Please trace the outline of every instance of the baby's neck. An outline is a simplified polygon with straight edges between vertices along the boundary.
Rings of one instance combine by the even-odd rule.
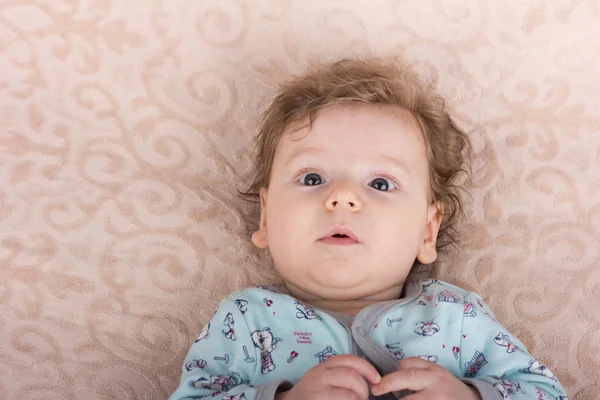
[[[380,291],[372,295],[356,299],[348,299],[342,300],[326,298],[320,298],[306,292],[294,285],[286,284],[287,288],[294,297],[308,304],[326,311],[330,311],[355,316],[365,308],[383,301],[396,300],[402,298],[403,284]]]

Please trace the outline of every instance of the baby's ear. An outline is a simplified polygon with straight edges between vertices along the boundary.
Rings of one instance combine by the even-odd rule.
[[[425,228],[424,238],[418,253],[417,258],[421,264],[432,264],[437,258],[437,252],[436,248],[437,238],[443,215],[443,204],[438,201],[431,203],[428,207],[428,211],[427,224]]]
[[[259,248],[268,248],[267,233],[267,224],[266,203],[268,190],[265,186],[259,190],[260,202],[260,218],[259,227],[257,231],[252,234],[252,242]]]

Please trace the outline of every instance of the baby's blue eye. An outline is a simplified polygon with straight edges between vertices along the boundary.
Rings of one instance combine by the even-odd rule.
[[[306,174],[301,176],[299,180],[300,180],[300,182],[307,186],[315,186],[324,183],[324,181],[320,175],[316,173],[308,173]]]
[[[395,188],[395,186],[389,179],[383,178],[374,178],[368,185],[379,191],[389,191]]]

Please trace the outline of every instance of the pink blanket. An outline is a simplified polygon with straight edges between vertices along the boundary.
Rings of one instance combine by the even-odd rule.
[[[257,119],[278,83],[316,59],[324,61],[358,55],[397,55],[414,64],[423,80],[437,87],[472,136],[476,154],[469,223],[459,252],[446,255],[438,266],[437,277],[479,292],[506,325],[557,375],[575,400],[597,399],[600,388],[600,78],[599,6],[597,2],[450,1],[184,0],[3,0],[0,4],[0,399],[165,399],[177,385],[185,353],[222,297],[230,291],[253,284],[279,282],[266,257],[250,245],[247,214],[257,211],[236,197],[237,190],[246,188],[251,136],[255,135]]]

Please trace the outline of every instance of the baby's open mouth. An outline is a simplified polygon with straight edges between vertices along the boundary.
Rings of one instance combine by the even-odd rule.
[[[317,241],[331,245],[338,246],[347,246],[354,245],[360,243],[360,240],[350,228],[344,225],[340,225],[338,224],[331,229],[322,237]]]
[[[358,241],[349,236],[345,234],[341,234],[337,233],[339,234],[335,234],[328,236],[324,237],[318,241],[325,243],[329,245],[340,246],[349,246],[358,244]]]

